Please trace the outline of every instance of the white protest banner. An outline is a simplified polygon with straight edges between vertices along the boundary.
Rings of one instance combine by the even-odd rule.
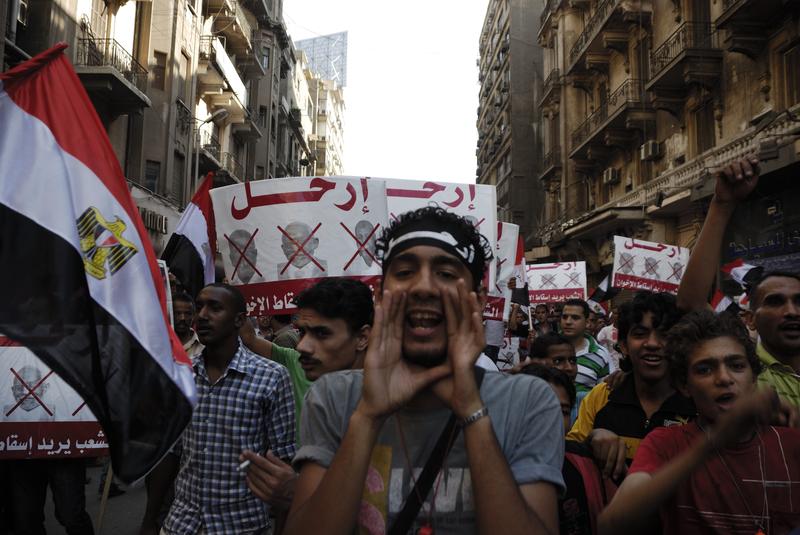
[[[497,241],[494,252],[495,256],[494,264],[496,273],[494,283],[487,285],[487,302],[483,314],[483,318],[501,321],[508,321],[510,310],[512,290],[508,286],[509,280],[514,278],[516,282],[516,287],[521,289],[524,285],[524,247],[519,235],[519,225],[503,222],[497,222]]]
[[[530,303],[548,303],[563,302],[572,298],[587,299],[586,280],[586,271],[585,262],[579,261],[577,262],[564,262],[530,265],[526,266],[529,289]]]
[[[105,436],[95,417],[79,395],[57,375],[40,361],[30,350],[5,337],[0,334],[0,362],[5,373],[0,374],[0,460],[38,458],[92,457],[109,455]]]
[[[394,221],[403,213],[427,206],[436,206],[461,216],[471,222],[488,241],[494,254],[497,241],[497,206],[495,185],[483,185],[412,180],[373,178],[385,182],[389,218]],[[496,279],[496,265],[490,262],[484,282],[488,288]]]
[[[293,298],[301,291],[324,277],[345,276],[358,279],[373,286],[379,279],[382,270],[375,257],[375,242],[388,221],[384,182],[355,178],[329,177],[302,177],[248,182],[211,190],[218,246],[229,282],[239,287],[247,300],[248,314],[252,316],[287,312],[294,309]]]
[[[385,183],[389,217],[394,221],[402,213],[433,205],[467,218],[483,234],[494,249],[497,239],[497,208],[495,187],[491,185],[483,185],[395,179],[371,178]]]
[[[667,292],[676,294],[684,271],[689,259],[690,251],[686,248],[620,236],[614,236],[614,247],[615,245],[612,286],[617,288],[642,289],[658,292]]]
[[[498,358],[496,364],[501,371],[508,370],[520,362],[519,350],[521,338],[508,336],[503,339],[503,344],[498,353]]]

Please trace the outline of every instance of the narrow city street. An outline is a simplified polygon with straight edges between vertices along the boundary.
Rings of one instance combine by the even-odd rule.
[[[85,487],[86,497],[86,509],[90,516],[95,529],[95,534],[118,535],[134,535],[139,532],[139,527],[146,504],[146,494],[143,483],[129,489],[123,494],[108,500],[102,524],[98,530],[98,518],[101,502],[97,489],[101,477],[102,467],[92,467],[87,470],[87,475],[90,480]],[[65,533],[55,516],[52,496],[49,492],[45,509],[46,527],[48,534],[53,535]]]

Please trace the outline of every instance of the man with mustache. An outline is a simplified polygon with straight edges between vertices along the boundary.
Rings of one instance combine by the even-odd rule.
[[[194,322],[195,306],[193,299],[186,292],[180,292],[173,296],[173,312],[174,330],[183,345],[183,347],[189,357],[199,354],[204,348],[192,326]]]
[[[558,530],[556,499],[562,487],[563,426],[560,406],[548,385],[537,378],[523,375],[508,376],[494,372],[476,373],[475,365],[485,344],[481,316],[486,294],[480,283],[492,255],[489,243],[465,219],[432,206],[404,214],[386,229],[376,245],[384,276],[363,369],[324,375],[312,386],[305,400],[301,426],[301,447],[293,461],[300,469],[285,534],[349,533],[358,528],[370,533],[396,532],[441,533],[552,533]],[[439,469],[431,468],[430,493],[417,487],[419,469],[426,465],[434,449],[443,451]],[[410,499],[419,505],[403,514],[400,507]],[[444,447],[434,448],[439,436]]]
[[[292,382],[296,406],[296,415],[298,427],[304,398],[312,383],[324,374],[336,371],[362,368],[373,319],[373,301],[371,289],[360,281],[344,278],[326,278],[299,294],[294,301],[297,307],[295,324],[300,334],[296,349],[287,348],[255,336],[253,329],[246,324],[242,336],[244,343],[253,351],[286,367]],[[288,508],[293,495],[296,474],[291,466],[270,454],[261,455],[251,451],[245,451],[240,460],[250,460],[247,476],[247,483],[252,492],[262,500],[282,509]]]

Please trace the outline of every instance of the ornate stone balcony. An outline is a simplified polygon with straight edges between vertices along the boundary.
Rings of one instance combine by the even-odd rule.
[[[654,131],[655,112],[651,105],[641,80],[629,79],[612,92],[608,96],[571,135],[571,149],[570,158],[577,160],[601,160],[613,146],[627,148],[638,141],[637,130],[647,129]]]
[[[722,53],[718,45],[718,34],[710,23],[685,22],[659,46],[652,52],[650,60],[650,77],[645,88],[652,93],[654,107],[667,110],[678,117],[683,106],[688,87],[694,84],[711,89],[717,84],[722,73]]]

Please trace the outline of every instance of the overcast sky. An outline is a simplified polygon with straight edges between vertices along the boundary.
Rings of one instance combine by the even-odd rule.
[[[284,18],[293,41],[343,31],[348,31],[348,65],[347,69],[344,164],[346,174],[379,177],[474,182],[477,164],[475,154],[477,137],[476,124],[479,87],[477,77],[478,39],[489,0],[408,0],[401,2],[350,0],[284,0]]]

